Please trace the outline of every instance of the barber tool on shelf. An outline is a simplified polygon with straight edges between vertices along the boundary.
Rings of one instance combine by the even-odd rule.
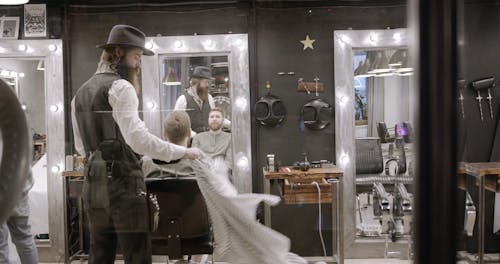
[[[315,96],[319,96],[318,91],[318,81],[321,80],[317,77],[316,76],[314,80],[315,82]]]
[[[288,75],[289,76],[294,76],[295,74],[295,72],[291,71],[287,72],[278,72],[277,75],[282,76]]]
[[[309,161],[308,160],[307,155],[306,153],[302,153],[303,157],[304,155],[304,160],[293,163],[294,169],[300,169],[302,171],[308,171],[311,167],[311,165]]]
[[[463,90],[467,85],[466,81],[462,79],[460,79],[459,81],[458,79],[457,85],[459,93],[459,95],[458,99],[460,103],[462,119],[466,119],[465,118],[464,101],[465,99],[462,92]]]
[[[273,154],[267,154],[267,171],[271,172],[275,172],[276,171],[275,168],[275,155]]]
[[[493,121],[493,114],[492,101],[493,97],[491,96],[491,92],[490,90],[495,87],[495,77],[491,76],[493,77],[489,77],[477,80],[472,82],[472,86],[476,91],[478,96],[474,99],[478,100],[480,110],[481,120],[482,122],[483,120],[483,114],[482,109],[481,102],[483,99],[483,97],[481,97],[481,91],[486,89],[488,93],[488,97],[486,97],[487,102],[488,100],[490,115],[490,117]]]
[[[306,82],[303,77],[298,79],[297,91],[300,92],[306,92],[307,94],[311,94],[311,90],[315,90],[315,96],[319,96],[319,92],[320,93],[324,92],[324,84],[321,82],[318,81],[321,80],[317,77],[313,78],[314,82]]]

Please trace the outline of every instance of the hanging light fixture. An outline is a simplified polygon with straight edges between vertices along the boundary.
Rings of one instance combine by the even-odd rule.
[[[385,51],[378,51],[377,50],[375,59],[373,64],[371,68],[372,69],[368,71],[368,73],[375,74],[382,74],[391,72],[391,70],[388,64],[388,60]]]
[[[409,65],[409,59],[407,54],[407,50],[402,50],[401,54],[402,58],[402,62],[401,67],[396,70],[396,72],[402,74],[406,73],[410,73],[413,72],[413,68]]]
[[[398,67],[402,66],[404,58],[403,59],[403,54],[404,50],[399,49],[394,52],[389,61],[389,66],[392,67]]]
[[[182,85],[179,79],[176,74],[174,74],[172,67],[169,66],[168,68],[168,72],[164,79],[162,83],[168,86]]]
[[[18,5],[25,4],[29,2],[29,0],[0,0],[0,5]]]

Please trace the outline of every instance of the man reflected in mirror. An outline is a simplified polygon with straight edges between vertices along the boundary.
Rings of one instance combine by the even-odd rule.
[[[231,171],[233,166],[232,155],[231,134],[226,132],[222,131],[224,120],[224,114],[222,109],[218,108],[212,108],[209,113],[208,120],[209,131],[203,132],[198,134],[193,137],[192,146],[200,149],[208,156],[213,159],[219,159],[224,160],[224,162],[227,167],[227,169]]]
[[[192,136],[198,133],[204,132],[209,130],[208,121],[209,110],[215,107],[214,101],[212,95],[209,94],[210,81],[214,79],[211,72],[210,68],[202,66],[196,66],[194,69],[190,82],[190,86],[185,94],[182,95],[177,98],[174,109],[177,110],[184,110],[189,114],[191,121],[191,130],[193,131]],[[230,127],[230,121],[225,119],[225,125]]]

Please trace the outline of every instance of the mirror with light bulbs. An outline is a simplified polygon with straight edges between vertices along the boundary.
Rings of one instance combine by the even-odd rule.
[[[66,255],[65,237],[66,231],[65,227],[66,219],[64,181],[62,174],[64,170],[65,141],[64,108],[63,56],[62,41],[57,39],[48,40],[3,40],[0,44],[0,77],[10,85],[18,96],[19,101],[26,114],[27,121],[32,135],[33,157],[31,171],[34,180],[34,184],[28,194],[28,201],[30,209],[30,217],[31,231],[34,236],[39,253],[39,261],[57,262],[65,259]]]
[[[412,155],[412,127],[416,119],[416,89],[413,83],[413,70],[409,58],[407,29],[387,29],[385,30],[342,30],[334,31],[334,39],[335,119],[336,164],[344,173],[344,245],[346,257],[383,257],[387,249],[384,241],[388,235],[399,234],[394,236],[398,242],[411,240],[411,223],[412,215],[401,213],[396,220],[393,213],[386,213],[372,209],[381,204],[382,198],[389,198],[391,206],[397,204],[393,199],[399,190],[388,188],[385,180],[396,178],[405,180],[403,184],[407,187],[413,183],[410,171]],[[408,243],[395,243],[390,249],[399,252],[404,256],[408,252]],[[406,151],[406,160],[404,174],[402,169],[400,147]],[[393,220],[400,229],[389,230],[387,223]],[[388,162],[389,155],[393,155],[399,162]],[[379,187],[385,185],[386,191]]]
[[[162,121],[170,111],[174,110],[175,103],[179,96],[186,93],[192,72],[196,66],[205,66],[211,68],[213,79],[209,85],[209,92],[213,97],[215,106],[224,109],[225,117],[229,122],[225,122],[224,130],[231,133],[233,158],[232,181],[239,192],[248,193],[252,192],[251,128],[250,113],[249,63],[248,56],[248,34],[221,34],[219,35],[209,35],[154,37],[147,38],[146,47],[151,49],[155,52],[155,56],[142,56],[142,91],[143,118],[150,131],[154,134],[161,137],[162,133]]]

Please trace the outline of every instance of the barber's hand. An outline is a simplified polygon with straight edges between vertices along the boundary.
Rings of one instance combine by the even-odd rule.
[[[185,155],[182,157],[186,159],[190,159],[192,160],[201,158],[204,154],[200,149],[196,148],[188,148]]]

